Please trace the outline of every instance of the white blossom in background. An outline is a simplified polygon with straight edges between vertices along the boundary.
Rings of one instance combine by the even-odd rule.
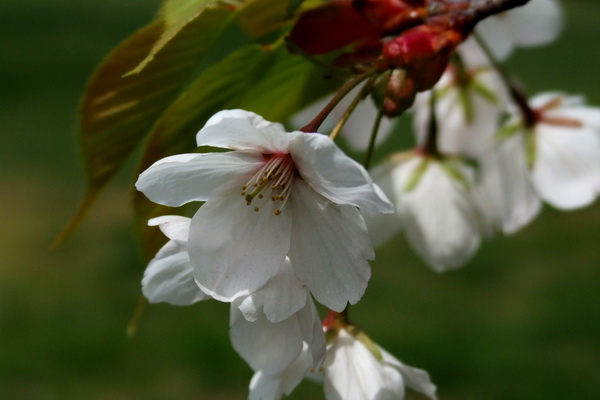
[[[399,230],[403,230],[413,249],[436,271],[442,271],[459,267],[468,261],[480,244],[482,231],[481,211],[472,189],[474,185],[474,171],[457,159],[436,159],[416,152],[396,154],[382,164],[373,169],[372,174],[374,180],[384,191],[395,205],[395,214],[391,217],[367,217],[367,223],[375,245],[381,244],[389,239]]]
[[[514,116],[508,120],[489,152],[480,159],[480,177],[477,192],[484,212],[490,224],[508,234],[513,233],[531,221],[540,212],[542,200],[556,208],[566,210],[583,207],[593,202],[600,192],[600,108],[587,106],[580,97],[570,97],[560,93],[544,93],[532,98],[528,103],[536,117],[531,127],[527,126],[517,110],[513,110]]]
[[[538,120],[531,132],[524,134],[532,135],[533,147],[531,177],[533,185],[542,199],[554,207],[567,210],[578,208],[591,204],[599,194],[600,184],[600,108],[586,106],[582,98],[558,93],[544,93],[532,98],[529,103],[538,115]]]
[[[514,233],[526,225],[540,213],[542,203],[530,180],[526,154],[525,138],[521,135],[513,135],[497,138],[493,146],[480,158],[479,167],[479,179],[475,189],[487,222],[488,234],[493,234],[495,230],[499,230],[506,234]]]
[[[353,151],[365,151],[368,147],[369,141],[378,112],[377,107],[370,96],[361,101],[357,106],[341,130],[340,135]],[[359,93],[362,87],[360,85],[351,91],[341,100],[324,121],[320,129],[324,132],[331,131],[335,125],[340,119],[352,101]],[[305,125],[321,111],[327,104],[333,96],[328,96],[313,103],[293,116],[291,120],[292,125],[299,128]],[[378,133],[375,144],[378,145],[387,139],[393,128],[393,121],[385,116],[381,120]]]
[[[188,248],[196,281],[206,293],[219,300],[229,302],[256,291],[278,272],[287,255],[297,278],[304,283],[318,301],[331,309],[341,311],[349,303],[354,304],[362,297],[370,275],[368,260],[375,257],[362,215],[393,212],[393,207],[372,181],[365,169],[347,156],[326,135],[298,132],[286,133],[281,125],[266,121],[258,115],[242,110],[227,110],[215,114],[197,134],[197,146],[212,146],[234,150],[226,153],[185,154],[168,157],[157,162],[140,175],[135,186],[154,202],[170,206],[178,206],[193,201],[207,201],[192,218]]]
[[[363,336],[362,340],[346,330],[342,328],[335,339],[328,345],[327,354],[323,366],[325,396],[327,400],[402,400],[405,395],[405,386],[415,390],[434,400],[436,399],[436,388],[426,371],[407,366],[383,349]]]
[[[561,32],[563,24],[563,16],[562,9],[558,0],[532,0],[525,5],[485,19],[478,24],[475,31],[484,41],[498,60],[504,60],[511,54],[515,47],[528,47],[542,45],[554,41]]]
[[[477,158],[483,154],[490,146],[493,135],[497,132],[500,118],[507,105],[507,95],[505,86],[498,74],[491,67],[478,47],[473,44],[463,44],[457,49],[463,64],[451,63],[439,81],[432,90],[418,94],[413,107],[414,115],[414,131],[420,144],[427,138],[431,121],[432,95],[435,95],[434,107],[437,124],[437,148],[443,154],[454,154]]]

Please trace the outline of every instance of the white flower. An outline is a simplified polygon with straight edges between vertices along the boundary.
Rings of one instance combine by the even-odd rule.
[[[542,200],[557,208],[568,210],[585,206],[593,202],[600,192],[600,108],[585,106],[581,98],[568,96],[558,93],[544,93],[533,98],[528,102],[534,114],[529,125],[519,115],[509,119],[488,153],[480,159],[480,177],[477,193],[486,217],[491,224],[509,234],[515,232],[533,219],[540,212]]]
[[[374,124],[378,113],[378,109],[371,98],[366,98],[360,102],[346,122],[341,131],[341,136],[353,151],[363,151],[367,149]],[[330,131],[341,118],[352,101],[359,93],[362,87],[360,84],[359,86],[348,93],[336,106],[322,124],[320,129],[325,132]],[[313,118],[326,106],[333,96],[328,96],[313,103],[293,116],[291,122],[293,126],[300,127],[307,124]],[[384,116],[381,120],[378,133],[376,140],[376,145],[381,144],[389,135],[393,127],[393,121],[387,117]]]
[[[278,273],[263,287],[251,295],[241,297],[232,303],[230,315],[230,334],[233,346],[256,372],[250,386],[250,399],[262,400],[279,399],[285,394],[289,394],[302,379],[309,369],[319,368],[325,355],[325,338],[320,319],[310,295],[293,274],[290,263],[287,259]],[[193,268],[187,254],[187,244],[190,219],[178,216],[165,216],[151,219],[148,225],[158,225],[170,240],[157,254],[146,269],[142,283],[144,295],[152,302],[166,302],[176,305],[188,305],[211,298],[200,290],[193,277]]]
[[[187,251],[188,234],[191,219],[179,216],[163,216],[149,220],[148,225],[153,226],[159,226],[162,232],[170,239],[159,251],[146,268],[142,281],[142,290],[145,297],[152,303],[165,302],[175,305],[189,305],[212,297],[202,292],[194,280],[192,267]]]
[[[537,122],[529,134],[534,146],[533,163],[531,174],[532,182],[537,192],[544,201],[559,209],[572,209],[586,206],[593,202],[600,192],[600,108],[586,106],[580,97],[568,97],[559,93],[545,93],[530,99],[530,105],[538,113]]]
[[[406,366],[382,348],[371,342],[369,349],[363,341],[359,340],[344,329],[340,329],[338,335],[328,348],[324,364],[324,389],[327,400],[400,400],[404,398],[405,386],[422,393],[432,399],[436,399],[436,387],[432,384],[426,371]]]
[[[189,154],[171,156],[157,162],[139,176],[136,187],[154,202],[170,206],[178,206],[193,201],[207,201],[192,218],[188,247],[196,281],[206,293],[221,301],[232,301],[241,296],[253,293],[275,275],[288,254],[297,278],[306,284],[317,300],[331,309],[342,311],[347,302],[354,304],[361,298],[371,274],[367,260],[375,257],[360,211],[366,215],[392,211],[393,207],[371,180],[366,170],[347,156],[327,137],[319,134],[299,132],[286,133],[281,125],[266,121],[256,114],[241,110],[221,111],[211,118],[197,135],[197,146],[213,146],[235,150],[227,153]]]
[[[502,60],[509,56],[515,47],[525,47],[541,45],[555,40],[559,34],[563,25],[561,8],[558,0],[532,0],[524,6],[515,8],[501,14],[487,18],[477,25],[475,32],[480,35],[498,59]]]
[[[399,230],[403,229],[410,244],[423,259],[436,271],[441,271],[462,266],[472,255],[479,246],[482,228],[480,210],[471,189],[474,183],[474,174],[471,168],[455,159],[436,159],[416,153],[395,155],[372,171],[373,178],[381,187],[395,205],[396,210],[394,217],[380,218],[382,217],[367,218],[367,223],[376,245],[384,242]]]
[[[486,151],[490,144],[493,136],[497,131],[500,117],[507,104],[507,98],[505,86],[496,72],[485,62],[475,59],[482,58],[479,50],[476,46],[460,45],[459,52],[464,65],[451,64],[431,91],[424,92],[417,95],[413,109],[415,113],[414,127],[419,143],[423,143],[428,135],[429,128],[431,121],[431,95],[435,95],[434,107],[437,124],[437,147],[442,154],[458,154],[476,158]]]

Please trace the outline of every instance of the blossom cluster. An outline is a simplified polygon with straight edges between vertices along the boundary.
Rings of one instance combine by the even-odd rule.
[[[513,234],[539,214],[543,201],[565,211],[589,205],[600,193],[600,108],[587,106],[582,98],[558,92],[544,93],[528,98],[499,64],[515,47],[543,44],[556,38],[562,17],[556,0],[532,0],[526,7],[484,20],[467,41],[456,26],[433,23],[385,42],[382,54],[390,60],[388,71],[364,75],[369,79],[331,107],[328,117],[341,120],[341,134],[352,149],[370,152],[394,130],[393,119],[410,100],[416,146],[394,153],[369,171],[343,152],[326,133],[333,125],[319,116],[301,129],[287,132],[284,126],[245,110],[224,110],[211,117],[196,135],[196,146],[221,150],[175,155],[157,161],[139,176],[135,187],[155,203],[175,207],[194,202],[204,202],[191,218],[171,214],[149,220],[149,225],[158,226],[168,240],[148,265],[141,284],[148,301],[187,305],[210,299],[230,303],[230,337],[234,348],[253,370],[249,398],[253,400],[277,400],[288,394],[307,376],[323,382],[327,400],[362,400],[403,399],[406,386],[435,400],[436,388],[425,371],[406,366],[370,339],[365,332],[347,320],[347,306],[360,302],[372,273],[368,261],[375,258],[374,248],[403,230],[410,244],[432,269],[440,271],[462,267],[476,251],[483,237],[499,232]],[[290,124],[298,126],[310,116],[327,109],[333,100],[325,99],[294,116]],[[318,55],[339,44],[301,41],[299,46]],[[406,54],[414,37],[441,40],[427,43],[426,53]],[[399,73],[414,75],[400,83],[411,87],[390,91]],[[368,98],[384,82],[384,103]],[[322,322],[315,301],[330,310]],[[374,120],[381,133],[371,132],[367,125]],[[430,68],[422,77],[418,71],[423,64]],[[387,37],[388,27],[374,33]],[[303,36],[293,29],[291,39]],[[375,17],[366,7],[365,15]]]

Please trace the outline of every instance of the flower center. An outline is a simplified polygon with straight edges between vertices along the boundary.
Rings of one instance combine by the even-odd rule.
[[[267,161],[252,177],[242,188],[241,194],[244,198],[247,205],[251,205],[255,198],[263,199],[265,195],[269,196],[272,202],[279,202],[274,212],[277,215],[281,214],[281,210],[287,201],[296,169],[293,161],[289,154],[264,155]],[[255,207],[254,211],[258,212],[260,207]]]

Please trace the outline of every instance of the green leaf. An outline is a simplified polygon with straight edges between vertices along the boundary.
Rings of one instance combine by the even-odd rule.
[[[123,78],[123,73],[131,69],[147,54],[161,34],[163,24],[156,22],[135,33],[107,56],[89,82],[81,103],[81,116],[79,133],[87,177],[86,194],[75,215],[56,241],[57,246],[71,232],[85,215],[100,192],[150,130],[156,120],[176,97],[196,69],[199,62],[207,55],[225,27],[233,20],[231,12],[221,9],[210,9],[191,23],[155,57],[154,62],[138,74]]]
[[[153,128],[143,153],[139,169],[140,173],[157,160],[170,155],[195,151],[212,151],[208,148],[195,148],[195,135],[210,117],[218,111],[225,109],[241,108],[258,113],[271,121],[284,121],[299,110],[331,89],[331,84],[320,81],[320,68],[300,57],[289,54],[281,44],[273,46],[264,46],[253,44],[245,47],[230,55],[217,64],[204,70],[200,75],[165,112]],[[135,222],[146,255],[151,257],[156,252],[159,232],[146,226],[147,220],[159,215],[170,214],[178,211],[151,204],[141,193],[135,193],[134,198]]]
[[[248,33],[254,37],[259,37],[271,32],[283,26],[292,16],[294,11],[299,5],[297,1],[287,0],[256,0],[249,3],[240,13],[239,20],[241,25]]]
[[[163,4],[159,14],[159,21],[161,22],[162,32],[158,39],[147,53],[144,59],[125,75],[131,75],[139,73],[152,61],[154,60],[155,56],[189,24],[196,20],[207,8],[223,10],[222,6],[222,2],[213,0],[166,0]]]

